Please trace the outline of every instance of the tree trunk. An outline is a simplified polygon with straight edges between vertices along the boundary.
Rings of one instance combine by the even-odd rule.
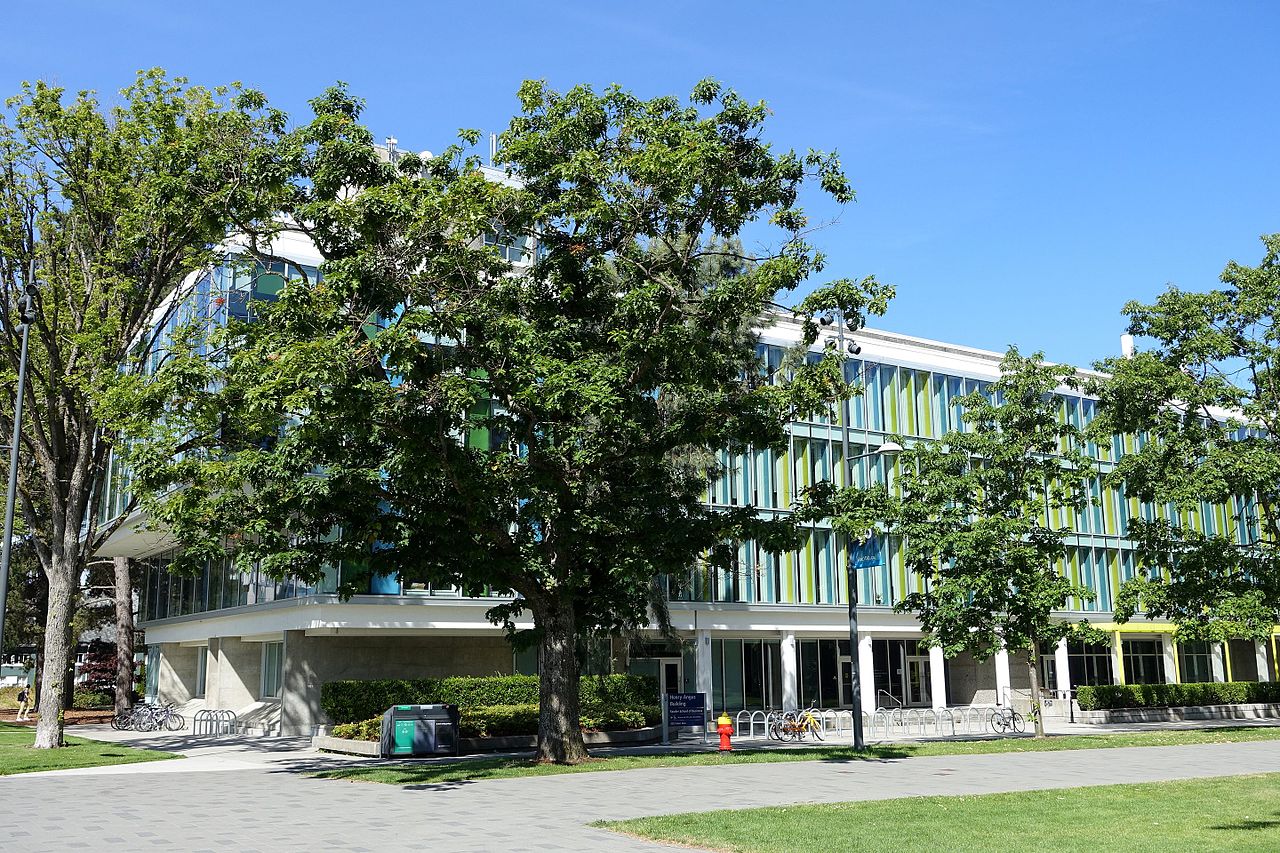
[[[113,557],[116,628],[116,659],[117,663],[114,710],[117,714],[129,712],[133,705],[134,669],[134,622],[133,591],[129,557]]]
[[[77,576],[75,564],[67,566],[64,561],[55,556],[49,574],[49,593],[42,673],[43,686],[38,705],[39,716],[34,746],[43,749],[63,747],[63,704],[67,678],[68,663],[73,661],[72,617],[74,610],[75,583]]]
[[[1045,737],[1042,707],[1041,687],[1039,681],[1039,641],[1033,640],[1028,651],[1028,665],[1031,689],[1031,705],[1030,716],[1034,718],[1035,737],[1040,738]]]
[[[538,627],[543,631],[539,649],[540,704],[538,743],[536,758],[541,763],[576,764],[588,758],[581,732],[580,719],[579,671],[575,650],[576,632],[572,602],[552,598],[546,606],[535,611]]]

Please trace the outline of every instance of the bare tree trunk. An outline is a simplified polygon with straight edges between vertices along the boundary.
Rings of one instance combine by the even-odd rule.
[[[39,715],[34,746],[38,748],[55,748],[63,746],[63,705],[69,661],[73,662],[72,620],[77,572],[74,562],[69,566],[60,555],[54,555],[49,574],[49,598],[45,636],[42,675],[43,684],[38,707]]]
[[[113,565],[115,586],[114,595],[115,599],[117,664],[115,696],[115,710],[116,714],[128,712],[133,707],[134,665],[134,623],[133,590],[129,557],[113,557]]]
[[[1042,702],[1041,689],[1039,681],[1039,644],[1037,640],[1032,640],[1028,653],[1028,665],[1031,689],[1031,703],[1030,716],[1034,718],[1035,732],[1035,737],[1040,738],[1045,737],[1042,709]]]
[[[537,760],[544,763],[575,764],[588,759],[580,727],[579,669],[575,649],[575,621],[572,602],[552,598],[541,612],[534,612],[542,635],[539,651],[540,707]]]

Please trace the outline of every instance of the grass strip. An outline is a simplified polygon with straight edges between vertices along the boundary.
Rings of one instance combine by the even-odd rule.
[[[1109,850],[1162,853],[1173,850],[1218,851],[1274,851],[1280,848],[1280,774],[1262,775],[977,795],[920,797],[863,802],[792,806],[668,815],[592,825],[646,839],[734,853],[811,853],[815,850],[867,851],[904,853],[950,851],[1034,850],[1040,853]]]
[[[65,738],[67,744],[64,748],[36,750],[32,747],[35,733],[34,727],[0,724],[0,776],[49,770],[57,770],[172,759],[180,756],[167,752],[134,748],[117,744],[69,736]]]
[[[628,770],[650,768],[803,761],[854,761],[936,756],[1219,743],[1280,739],[1280,727],[1232,727],[1197,730],[1172,730],[1152,732],[1053,736],[1041,740],[1025,737],[963,741],[939,741],[877,745],[860,754],[848,746],[828,746],[787,749],[738,749],[724,755],[713,752],[626,755],[598,758],[573,766],[538,764],[527,758],[470,759],[446,762],[363,765],[319,772],[315,775],[322,778],[406,785],[429,784],[587,772]]]

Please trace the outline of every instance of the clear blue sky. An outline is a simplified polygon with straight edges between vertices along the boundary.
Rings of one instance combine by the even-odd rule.
[[[394,134],[404,147],[440,149],[461,126],[499,131],[516,108],[514,92],[525,77],[547,78],[554,86],[619,83],[644,95],[684,93],[702,76],[715,76],[776,111],[771,136],[779,145],[839,149],[859,198],[816,238],[830,256],[829,276],[874,274],[899,286],[899,298],[877,326],[997,350],[1011,343],[1080,365],[1117,351],[1125,300],[1151,298],[1171,282],[1188,289],[1212,287],[1228,258],[1253,263],[1262,255],[1258,235],[1280,229],[1278,3],[1260,2],[942,3],[561,3],[240,3],[61,2],[11,4],[0,28],[0,93],[14,93],[23,79],[46,78],[73,89],[118,90],[141,67],[157,65],[205,84],[242,80],[301,118],[307,99],[335,80],[345,80],[370,103],[366,118],[378,138]]]

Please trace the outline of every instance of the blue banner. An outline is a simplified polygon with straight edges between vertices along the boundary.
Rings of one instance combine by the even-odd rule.
[[[857,569],[879,566],[884,564],[879,537],[873,537],[863,542],[853,544],[851,553],[852,566]]]

